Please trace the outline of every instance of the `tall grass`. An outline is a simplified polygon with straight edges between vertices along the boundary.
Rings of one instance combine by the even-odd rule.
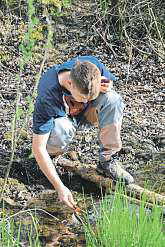
[[[124,197],[124,192],[123,188],[119,187],[116,190],[113,200],[110,200],[109,196],[106,196],[102,201],[100,207],[99,213],[95,210],[96,223],[96,227],[92,227],[89,222],[85,227],[87,247],[133,247],[163,247],[165,242],[165,236],[162,230],[163,226],[162,213],[162,209],[155,205],[153,206],[152,211],[145,208],[146,202],[145,198],[142,198],[139,208],[130,204],[127,197]]]
[[[29,224],[22,224],[22,222],[17,219],[16,221],[15,217],[11,217],[13,216],[7,216],[5,210],[3,209],[0,216],[0,246],[3,247],[18,247],[22,246],[35,247],[40,247],[41,245],[39,240],[39,236],[37,222],[36,218],[30,213],[31,219]]]

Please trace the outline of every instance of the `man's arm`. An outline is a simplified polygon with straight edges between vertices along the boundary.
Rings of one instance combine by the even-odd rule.
[[[59,199],[71,208],[74,208],[76,203],[74,201],[72,195],[70,191],[62,182],[58,175],[50,157],[46,149],[47,140],[48,140],[50,132],[46,134],[42,134],[42,135],[37,134],[33,134],[32,145],[32,150],[38,164],[40,168],[44,174],[52,184],[57,191],[58,193]]]

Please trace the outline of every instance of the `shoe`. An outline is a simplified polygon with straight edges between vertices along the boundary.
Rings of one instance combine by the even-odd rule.
[[[98,164],[96,169],[99,173],[107,176],[111,178],[115,181],[117,181],[118,180],[123,182],[128,185],[134,183],[134,178],[125,170],[116,162],[118,161],[112,160],[114,161],[109,161],[101,162]]]

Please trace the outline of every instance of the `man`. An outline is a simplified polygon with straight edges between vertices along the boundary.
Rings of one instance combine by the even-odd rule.
[[[99,172],[111,177],[115,180],[120,179],[128,184],[134,182],[133,177],[121,167],[113,158],[114,154],[121,149],[121,145],[120,132],[124,105],[120,96],[111,87],[112,81],[116,79],[99,60],[92,56],[81,56],[70,60],[61,65],[56,65],[43,74],[38,87],[38,95],[36,100],[33,118],[33,131],[32,150],[38,164],[42,171],[52,184],[57,191],[59,199],[71,208],[75,208],[75,203],[69,189],[62,183],[50,158],[49,154],[53,154],[57,155],[64,152],[66,148],[73,138],[77,127],[83,124],[93,125],[97,124],[99,128],[99,139],[100,147],[99,158],[100,162],[97,168]]]

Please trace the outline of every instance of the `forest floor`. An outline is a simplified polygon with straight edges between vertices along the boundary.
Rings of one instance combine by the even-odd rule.
[[[121,44],[112,43],[113,50],[108,46],[99,31],[96,33],[97,23],[96,15],[97,10],[94,2],[84,1],[75,1],[63,11],[61,16],[52,18],[52,26],[54,31],[52,47],[49,51],[48,58],[45,63],[44,70],[56,64],[61,63],[73,57],[80,55],[94,55],[104,63],[110,71],[116,75],[118,79],[114,84],[114,89],[121,94],[125,102],[125,108],[121,135],[123,146],[117,157],[122,164],[134,177],[137,185],[144,186],[165,196],[165,168],[163,168],[165,157],[165,153],[164,149],[165,145],[164,124],[164,95],[165,97],[163,72],[165,68],[162,60],[155,56],[151,56],[146,54],[138,54],[135,48],[127,47],[127,49]],[[6,9],[1,9],[0,16],[0,36],[1,40],[0,49],[0,95],[1,99],[0,106],[0,168],[1,186],[3,185],[3,181],[11,153],[11,124],[15,111],[17,75],[19,74],[19,65],[20,53],[18,48],[20,43],[21,38],[27,28],[26,7],[23,2],[19,9],[14,7],[10,12]],[[36,164],[35,160],[27,158],[31,152],[32,120],[30,116],[26,122],[24,116],[23,112],[19,120],[17,130],[24,126],[20,133],[13,164],[9,175],[11,183],[7,185],[4,196],[18,202],[22,205],[25,205],[29,198],[35,196],[43,190],[53,188],[41,172]],[[98,161],[98,151],[97,128],[93,128],[89,130],[78,130],[75,138],[70,146],[72,150],[76,151],[80,162],[87,163],[95,166]],[[27,96],[32,94],[32,88],[34,88],[35,76],[39,71],[44,52],[44,38],[45,32],[42,39],[38,41],[38,46],[34,51],[32,60],[25,67],[20,81],[21,97],[20,105],[25,114],[28,108],[27,103]],[[76,191],[81,191],[82,181],[76,178],[71,181],[66,179],[66,174],[62,174],[69,188]],[[40,16],[41,22],[44,27],[45,19]],[[18,184],[22,184],[23,188],[19,188]],[[25,192],[20,193],[21,189]]]

